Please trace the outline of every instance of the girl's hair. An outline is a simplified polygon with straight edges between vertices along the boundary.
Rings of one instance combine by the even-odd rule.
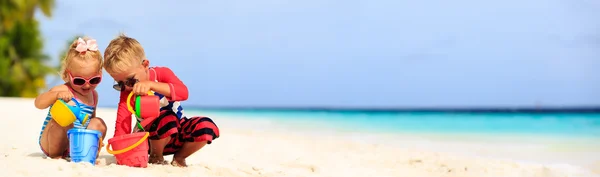
[[[95,60],[98,61],[97,69],[98,67],[98,72],[102,73],[102,67],[103,61],[102,56],[94,39],[86,37],[76,39],[70,46],[65,56],[62,60],[60,74],[62,79],[66,82],[70,82],[69,74],[67,69],[70,68],[73,61],[76,60],[90,62]]]

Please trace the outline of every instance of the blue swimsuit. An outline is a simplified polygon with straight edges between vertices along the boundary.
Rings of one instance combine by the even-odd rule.
[[[94,106],[90,106],[83,103],[78,99],[77,98],[73,98],[73,99],[77,99],[76,101],[78,101],[81,109],[82,113],[87,114],[90,116],[90,120],[95,109],[95,107]],[[45,119],[42,127],[40,133],[38,141],[41,146],[41,140],[42,134],[48,123],[52,118],[52,117],[49,110],[48,113]],[[76,120],[73,124],[74,124],[74,128],[81,128],[86,129],[89,124],[90,121],[89,120],[87,121],[83,124],[77,119]],[[94,101],[97,99],[95,95],[94,96]],[[50,106],[50,110],[51,108],[53,106]]]

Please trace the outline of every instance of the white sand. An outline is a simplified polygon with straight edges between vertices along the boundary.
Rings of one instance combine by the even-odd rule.
[[[316,136],[314,132],[309,134],[295,133],[286,133],[280,130],[268,130],[239,120],[212,116],[221,129],[221,137],[192,156],[188,160],[189,168],[151,165],[147,168],[133,168],[116,165],[113,156],[103,150],[100,156],[101,164],[94,166],[83,163],[72,163],[61,160],[44,159],[38,145],[38,135],[47,110],[38,110],[34,108],[32,99],[0,98],[0,113],[3,117],[0,129],[3,141],[0,147],[0,171],[3,176],[100,176],[104,177],[115,176],[221,176],[226,177],[245,176],[271,176],[275,177],[294,176],[362,177],[367,176],[376,177],[535,177],[584,176],[600,176],[590,171],[599,172],[600,162],[596,161],[595,165],[587,166],[588,170],[571,165],[556,165],[524,164],[506,160],[494,160],[486,158],[479,158],[458,153],[454,154],[452,149],[471,148],[475,151],[487,151],[493,155],[493,148],[500,149],[494,144],[470,143],[470,146],[456,146],[457,142],[446,141],[430,142],[424,145],[436,146],[430,149],[423,146],[395,146],[375,141],[360,140],[363,138],[378,138],[365,136],[353,141],[352,138],[342,138],[332,134]],[[100,109],[97,114],[105,120],[109,129],[107,139],[111,137],[114,130],[115,109]],[[508,155],[512,152],[519,154],[518,148],[502,151],[498,156]],[[410,137],[406,137],[406,141],[401,140],[397,142],[409,142]],[[444,147],[449,148],[443,152]]]

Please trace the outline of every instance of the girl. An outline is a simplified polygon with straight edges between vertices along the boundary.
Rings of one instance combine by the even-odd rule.
[[[102,132],[102,140],[106,134],[106,126],[103,120],[95,116],[96,105],[98,101],[98,95],[95,89],[97,85],[101,82],[102,74],[102,57],[95,40],[87,38],[79,38],[70,45],[66,56],[62,63],[61,76],[65,83],[52,88],[47,92],[40,94],[35,100],[35,107],[39,109],[45,109],[51,106],[57,99],[61,99],[71,105],[74,105],[73,99],[79,102],[82,110],[85,114],[89,114],[92,118],[83,123],[77,120],[72,124],[66,127],[62,127],[56,122],[52,118],[49,111],[46,117],[41,130],[39,138],[39,142],[42,152],[47,156],[54,159],[59,158],[68,159],[69,155],[68,149],[69,143],[67,135],[67,131],[72,128],[83,128],[95,130]],[[101,139],[99,149],[103,146]]]

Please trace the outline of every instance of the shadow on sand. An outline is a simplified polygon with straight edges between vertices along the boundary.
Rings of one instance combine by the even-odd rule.
[[[32,153],[26,156],[31,157],[42,158],[46,158],[46,155],[44,153],[40,152],[35,152],[37,153]]]
[[[100,155],[98,158],[98,159],[103,165],[107,165],[116,164],[116,158],[112,155]]]
[[[116,160],[114,156],[112,155],[100,155],[97,159],[97,164],[99,161],[99,164],[103,165],[107,165],[116,164]],[[33,153],[26,155],[29,157],[40,158],[47,159],[47,156],[41,152],[35,152],[37,153]],[[69,161],[68,159],[65,160]]]

